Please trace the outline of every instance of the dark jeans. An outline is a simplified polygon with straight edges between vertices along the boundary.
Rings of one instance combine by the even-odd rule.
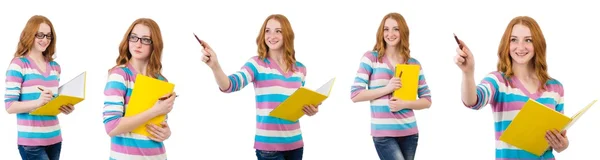
[[[413,134],[415,135],[411,135],[403,137],[373,137],[373,139],[378,155],[381,160],[414,160],[415,155],[418,142],[418,134]]]
[[[303,148],[301,148],[297,149],[288,151],[268,151],[256,150],[256,152],[257,160],[302,160],[303,152]]]
[[[48,146],[28,146],[18,145],[18,147],[22,160],[59,160],[61,149],[61,142],[59,142],[59,143]]]

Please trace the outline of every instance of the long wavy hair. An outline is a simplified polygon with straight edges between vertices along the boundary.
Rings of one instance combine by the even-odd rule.
[[[129,37],[134,27],[138,24],[144,25],[148,27],[151,33],[150,37],[152,41],[151,48],[151,52],[149,56],[149,61],[146,69],[148,76],[155,78],[159,76],[163,77],[162,72],[161,74],[162,66],[161,59],[163,46],[163,42],[162,38],[161,31],[158,25],[154,20],[147,18],[139,18],[133,22],[125,33],[119,46],[119,55],[116,61],[116,66],[112,68],[114,68],[128,63],[131,59],[132,55],[129,51]]]
[[[49,62],[53,60],[53,55],[55,54],[56,38],[56,33],[54,29],[53,25],[50,20],[46,17],[41,15],[33,15],[27,22],[24,28],[21,33],[19,42],[18,43],[16,52],[14,53],[14,57],[19,57],[27,54],[34,45],[35,37],[40,27],[40,24],[44,23],[50,26],[52,36],[50,40],[50,43],[46,49],[42,54],[45,60]]]
[[[294,34],[293,30],[289,21],[284,15],[278,14],[274,14],[267,17],[264,21],[260,31],[257,38],[256,37],[257,50],[259,58],[263,59],[267,58],[269,48],[265,42],[265,33],[267,22],[272,19],[278,21],[281,25],[283,41],[284,57],[284,62],[287,69],[285,72],[290,71],[294,72],[295,70],[294,66],[296,62],[294,44]]]
[[[393,12],[384,16],[380,24],[376,37],[376,43],[373,50],[378,52],[378,61],[381,61],[384,55],[386,50],[387,44],[384,39],[384,35],[385,21],[390,18],[396,21],[399,28],[400,34],[400,43],[396,46],[396,50],[398,50],[400,55],[403,59],[402,63],[406,63],[410,57],[409,40],[409,29],[406,22],[404,18],[400,13]]]
[[[530,29],[534,51],[534,56],[531,61],[535,74],[540,82],[540,90],[545,90],[546,86],[545,85],[547,81],[551,79],[547,71],[546,54],[546,42],[543,34],[540,27],[536,21],[532,18],[527,16],[519,16],[512,19],[506,28],[501,40],[500,44],[498,48],[498,56],[497,71],[504,73],[507,79],[515,75],[512,69],[512,58],[510,55],[510,41],[512,32],[515,25],[520,24],[526,26]],[[512,83],[508,82],[512,87]]]

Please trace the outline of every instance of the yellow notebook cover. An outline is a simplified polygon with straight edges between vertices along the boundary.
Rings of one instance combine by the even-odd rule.
[[[135,80],[133,90],[128,104],[125,110],[125,117],[129,117],[134,116],[143,112],[151,108],[155,105],[159,98],[165,95],[173,92],[175,85],[171,83],[150,77],[138,74]],[[139,126],[131,132],[133,133],[142,134],[140,135],[150,136],[146,129],[145,124],[154,124],[158,125],[166,120],[166,115],[160,115]]]
[[[58,95],[52,100],[43,106],[37,109],[30,112],[31,115],[55,116],[61,113],[59,109],[61,106],[69,104],[75,105],[79,103],[85,99],[86,83],[86,72],[83,72],[58,88]]]
[[[529,99],[509,125],[499,139],[511,145],[529,152],[535,155],[540,156],[547,150],[550,148],[545,138],[545,135],[548,130],[553,130],[555,129],[560,131],[564,130],[570,126],[591,106],[597,101],[593,101],[572,118],[570,118],[536,101]]]
[[[330,93],[336,78],[332,78],[332,79],[315,91],[302,87],[298,89],[276,108],[270,112],[270,116],[290,121],[295,122],[304,115],[303,108],[306,105],[317,105],[321,103],[326,99],[327,99]]]
[[[395,72],[394,76],[396,77],[400,77],[402,86],[400,88],[393,92],[393,97],[395,97],[402,100],[408,101],[412,101],[417,100],[417,96],[419,83],[420,70],[420,66],[418,65],[398,64],[395,68]],[[402,73],[401,77],[400,73]]]

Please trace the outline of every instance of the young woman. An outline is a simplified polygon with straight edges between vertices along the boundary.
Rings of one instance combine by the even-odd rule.
[[[498,50],[498,58],[497,71],[491,72],[476,86],[474,76],[474,60],[473,55],[467,46],[463,41],[459,41],[462,49],[460,47],[456,50],[457,54],[455,58],[455,62],[462,71],[462,102],[469,108],[478,110],[489,104],[491,105],[495,122],[496,134],[496,159],[555,159],[552,150],[559,152],[564,151],[568,146],[569,142],[564,131],[561,133],[555,130],[548,131],[546,137],[552,149],[547,151],[541,156],[537,156],[498,140],[508,125],[520,110],[523,104],[529,99],[537,100],[548,107],[564,114],[564,103],[563,101],[564,93],[562,84],[557,80],[550,77],[547,72],[546,55],[546,44],[544,36],[539,26],[535,20],[529,17],[523,16],[513,18],[508,25],[502,37]]]
[[[425,109],[431,107],[431,94],[421,67],[419,79],[418,95],[419,99],[415,101],[404,101],[393,97],[391,94],[402,86],[400,79],[394,76],[395,68],[396,64],[409,64],[420,65],[420,62],[410,56],[409,41],[409,29],[402,15],[398,13],[388,13],[382,20],[376,36],[377,40],[373,50],[367,52],[362,56],[357,75],[351,89],[351,98],[353,102],[357,102],[370,101],[371,115],[371,133],[379,158],[383,160],[412,160],[415,156],[418,140],[418,130],[415,117],[413,110]]]
[[[253,82],[257,98],[256,106],[257,110],[257,128],[254,146],[258,160],[298,160],[302,159],[303,151],[303,143],[299,121],[293,122],[269,116],[269,113],[291,94],[290,90],[294,90],[304,86],[306,73],[306,67],[295,59],[294,40],[294,33],[290,23],[286,17],[282,15],[276,14],[268,17],[264,22],[262,26],[256,42],[258,46],[258,55],[251,58],[244,64],[240,71],[228,76],[223,71],[217,60],[215,52],[212,49],[205,41],[200,41],[205,48],[202,52],[204,53],[203,60],[212,70],[215,78],[221,91],[228,93],[239,91],[247,85]],[[305,114],[312,116],[318,112],[317,106],[308,105],[303,108]]]
[[[56,46],[56,34],[52,24],[48,18],[40,15],[35,15],[30,18],[22,32],[20,38],[14,57],[11,61],[6,73],[5,107],[8,114],[17,114],[18,148],[22,159],[41,159],[58,160],[60,156],[62,140],[60,125],[57,116],[41,116],[28,113],[42,106],[51,101],[58,91],[61,69],[60,65],[53,60]],[[71,113],[74,109],[73,105],[60,106],[60,111],[65,114]]]
[[[106,133],[111,137],[111,150],[110,159],[120,160],[123,159],[140,159],[167,160],[166,153],[163,141],[169,138],[171,134],[170,129],[165,120],[161,125],[147,125],[147,131],[152,135],[149,137],[133,133],[131,131],[153,118],[161,115],[165,115],[171,111],[176,95],[173,93],[165,95],[163,98],[170,97],[165,100],[159,100],[152,108],[132,117],[124,117],[124,112],[133,89],[135,78],[139,74],[167,81],[161,72],[162,67],[161,60],[163,45],[161,33],[160,29],[157,23],[151,19],[141,18],[133,22],[125,34],[120,44],[119,51],[119,55],[116,61],[116,66],[110,69],[107,82],[104,90],[105,98],[103,113]]]

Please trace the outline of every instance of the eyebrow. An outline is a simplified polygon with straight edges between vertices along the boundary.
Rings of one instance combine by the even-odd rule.
[[[511,35],[511,38],[517,38],[517,36]],[[532,38],[532,36],[525,36],[525,38]]]
[[[139,38],[148,37],[149,38],[151,36],[145,35],[144,35]],[[139,36],[137,34],[132,32],[131,35]]]

